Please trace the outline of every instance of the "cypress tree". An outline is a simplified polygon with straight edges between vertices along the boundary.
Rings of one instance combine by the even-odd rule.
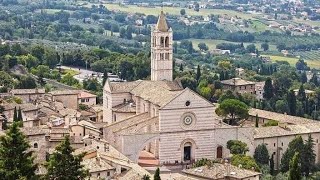
[[[14,110],[13,121],[16,122],[18,121],[17,112],[17,108],[15,106]]]
[[[20,179],[26,179],[30,180],[37,179],[35,172],[38,166],[33,163],[34,157],[32,156],[32,152],[27,150],[31,147],[30,146],[22,132],[19,129],[19,123],[14,121],[12,125],[8,130],[5,136],[0,136],[0,175],[1,179],[13,180]]]
[[[17,114],[17,121],[22,122],[23,120],[21,107],[20,106]]]
[[[304,85],[301,85],[298,92],[298,99],[301,101],[305,101],[306,99],[306,95],[305,90],[303,86]]]
[[[197,67],[196,78],[196,79],[198,82],[201,76],[201,72],[199,64]]]
[[[6,117],[4,116],[6,115],[1,115],[4,119],[3,118],[2,125],[2,130],[7,130],[8,128],[8,121]]]
[[[108,77],[108,72],[106,71],[104,71],[103,75],[103,79],[102,86],[104,86],[106,81],[107,81]]]
[[[259,127],[259,119],[258,114],[256,114],[255,127]]]
[[[272,98],[274,95],[274,89],[272,83],[272,81],[270,77],[268,77],[265,82],[264,89],[263,97],[268,100]]]
[[[269,162],[270,169],[270,173],[273,177],[274,173],[274,155],[272,154],[270,159]]]
[[[182,72],[183,70],[183,64],[181,62],[179,70]]]
[[[160,175],[160,171],[159,167],[158,167],[155,172],[154,176],[154,180],[161,180]]]
[[[305,70],[303,73],[302,71],[301,78],[300,79],[301,83],[306,83],[307,81],[307,76]]]
[[[220,79],[220,81],[225,80],[224,73],[222,70],[219,75]]]
[[[290,162],[289,175],[288,180],[300,180],[302,179],[301,174],[301,165],[299,163],[300,157],[299,152],[296,152]]]
[[[280,168],[281,172],[287,172],[289,169],[290,161],[293,157],[295,153],[295,152],[299,152],[301,155],[303,148],[304,150],[304,144],[302,139],[301,136],[298,136],[290,142],[287,149],[284,153],[281,159],[281,163]]]
[[[318,79],[318,78],[316,74],[315,72],[310,80],[310,83],[311,81],[314,85],[315,83],[315,86],[319,86]]]
[[[301,164],[302,172],[307,176],[309,176],[309,172],[310,173],[312,168],[314,167],[315,163],[316,154],[314,153],[314,149],[313,149],[315,144],[314,143],[313,139],[310,134],[305,142],[305,144],[301,154]]]
[[[294,116],[295,114],[296,116],[296,107],[297,101],[296,103],[296,98],[295,94],[293,90],[290,90],[287,96],[287,100],[289,108],[289,114]]]
[[[55,148],[55,152],[50,156],[49,160],[46,165],[48,173],[45,175],[46,179],[51,180],[59,179],[62,180],[84,180],[88,175],[88,171],[83,169],[84,166],[79,163],[81,163],[84,156],[84,154],[76,155],[71,154],[74,150],[71,146],[69,137],[67,135],[64,140]]]

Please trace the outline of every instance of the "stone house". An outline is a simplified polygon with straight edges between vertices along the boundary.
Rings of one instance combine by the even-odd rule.
[[[263,99],[264,89],[265,82],[263,81],[261,82],[256,82],[255,85],[255,93],[256,97],[258,100],[262,100]]]
[[[56,101],[61,102],[63,103],[64,107],[72,109],[78,109],[78,97],[79,91],[75,90],[65,90],[61,91],[53,91],[48,93],[52,95],[52,101]]]
[[[86,105],[90,107],[91,106],[96,105],[96,100],[97,96],[88,92],[84,91],[80,91],[78,95],[78,104],[82,104]]]
[[[38,99],[43,97],[45,93],[45,89],[39,89],[35,88],[37,89],[13,89],[9,92],[13,95],[11,96],[16,96],[20,98],[21,98],[24,103],[28,103],[33,102]]]
[[[247,81],[240,78],[233,78],[231,79],[225,80],[221,81],[221,82],[223,86],[223,90],[229,90],[238,92],[240,94],[247,93],[251,94],[255,94],[255,82]]]

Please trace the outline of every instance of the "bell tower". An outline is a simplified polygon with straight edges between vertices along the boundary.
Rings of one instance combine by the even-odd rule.
[[[165,15],[162,10],[156,25],[152,30],[151,37],[151,80],[154,81],[159,81],[163,80],[172,81],[173,79],[173,49],[172,45],[173,39],[173,34],[172,29],[168,27],[168,25],[166,21]]]

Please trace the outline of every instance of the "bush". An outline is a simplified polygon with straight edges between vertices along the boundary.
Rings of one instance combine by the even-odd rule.
[[[255,161],[252,157],[240,154],[236,154],[238,155],[233,155],[231,158],[231,164],[235,166],[237,166],[241,165],[242,167],[242,168],[250,170],[254,169],[255,171],[260,172],[260,168],[259,167]]]
[[[278,126],[278,121],[274,120],[270,120],[263,125],[265,127],[274,126]]]

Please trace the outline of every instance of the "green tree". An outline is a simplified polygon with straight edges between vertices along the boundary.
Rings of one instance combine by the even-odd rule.
[[[103,76],[102,86],[104,86],[106,81],[107,81],[108,77],[108,72],[106,71],[104,71]]]
[[[294,116],[295,114],[296,116],[297,104],[296,97],[294,91],[292,90],[290,90],[287,96],[287,100],[289,108],[289,114]]]
[[[248,150],[249,152],[249,150],[246,143],[243,142],[238,140],[229,140],[227,143],[227,147],[230,151],[231,154],[245,154]]]
[[[280,168],[281,172],[287,172],[289,169],[289,165],[290,161],[293,157],[296,151],[297,152],[301,154],[303,149],[304,149],[304,144],[301,136],[298,136],[290,142],[287,149],[284,153],[281,159],[281,161]]]
[[[267,148],[265,144],[261,144],[257,146],[254,153],[254,158],[256,162],[260,165],[268,165],[269,161],[269,154]]]
[[[268,77],[265,82],[264,89],[263,97],[268,100],[271,99],[274,95],[274,89],[271,78],[269,77]]]
[[[196,79],[198,82],[201,76],[201,70],[199,64],[197,67],[196,75]]]
[[[88,171],[83,168],[85,167],[79,163],[81,163],[84,156],[84,154],[74,155],[72,154],[74,150],[71,146],[69,136],[66,136],[64,140],[55,148],[55,152],[53,152],[52,156],[51,154],[49,160],[46,165],[47,169],[47,174],[45,175],[45,179],[52,180],[57,180],[55,179],[64,180],[84,180],[88,175]]]
[[[245,118],[249,116],[248,111],[249,111],[249,107],[244,103],[236,99],[226,99],[222,102],[221,102],[219,106],[215,111],[219,116],[222,116],[229,119],[226,120],[228,120],[230,125],[235,124],[236,119],[241,119]]]
[[[184,16],[186,13],[185,9],[181,9],[180,11],[180,15]]]
[[[301,83],[306,83],[308,81],[307,76],[305,71],[304,70],[301,74],[301,78],[300,79]]]
[[[265,51],[269,50],[269,44],[266,42],[261,44],[261,49],[262,47],[263,51]]]
[[[17,119],[19,122],[23,122],[22,112],[21,107],[19,107],[17,115]]]
[[[80,83],[79,82],[77,79],[73,78],[72,74],[68,73],[66,75],[62,77],[61,82],[70,86],[76,86]]]
[[[257,127],[258,129],[259,125],[259,118],[257,113],[256,115],[255,123],[255,127]]]
[[[160,171],[159,167],[158,167],[155,172],[154,176],[154,180],[161,180],[160,175]]]
[[[301,171],[300,158],[299,152],[295,152],[295,153],[293,157],[290,161],[289,176],[288,180],[300,180],[302,179],[301,175]]]
[[[125,38],[126,36],[126,29],[122,27],[120,29],[120,35],[119,33],[120,38]]]
[[[303,85],[301,85],[298,92],[297,96],[298,100],[302,101],[306,101],[306,95],[305,90]]]
[[[145,174],[142,178],[142,180],[150,180],[150,176]]]
[[[19,130],[19,122],[14,122],[7,131],[5,136],[0,136],[0,175],[1,179],[11,180],[24,179],[32,180],[34,179],[38,179],[35,174],[36,168],[37,170],[37,165],[33,163],[34,159],[31,151],[29,151],[30,146],[26,139],[25,135]]]
[[[310,78],[310,82],[312,82],[315,86],[319,86],[318,78],[316,74],[317,73],[313,73],[313,75],[311,79]]]
[[[315,161],[316,155],[314,152],[314,141],[310,134],[305,142],[304,148],[303,148],[301,156],[301,160],[302,160],[301,164],[302,172],[307,176],[309,176],[309,174],[315,165]]]
[[[17,112],[18,114],[17,109],[15,106],[14,111],[13,118],[13,122],[18,122],[19,121],[18,118],[18,116]]]
[[[269,162],[270,169],[270,173],[273,177],[274,173],[274,169],[275,171],[274,166],[274,155],[272,154],[270,159]]]
[[[256,162],[255,161],[252,157],[241,154],[236,154],[231,157],[231,164],[235,166],[237,166],[241,165],[244,169],[248,169],[250,170],[254,169],[256,171],[260,171],[260,169]]]
[[[200,43],[199,42],[198,47],[201,51],[207,51],[208,50],[208,46],[204,43]]]

